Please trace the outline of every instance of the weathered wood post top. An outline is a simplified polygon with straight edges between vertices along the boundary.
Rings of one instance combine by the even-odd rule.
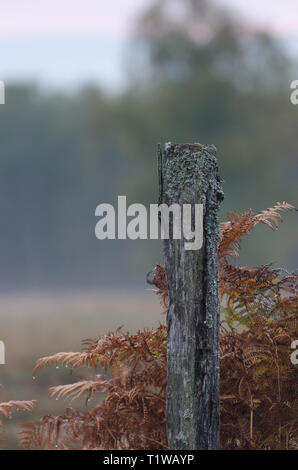
[[[182,208],[191,206],[192,222],[192,234],[198,229],[202,230],[202,243],[199,249],[186,248],[184,236],[179,239],[173,235],[173,217],[170,223],[170,237],[163,240],[166,273],[169,296],[169,304],[167,316],[168,332],[167,388],[167,432],[170,449],[219,449],[219,407],[220,403],[219,390],[220,365],[219,360],[219,275],[217,250],[219,241],[218,219],[217,214],[220,203],[223,199],[223,193],[219,176],[216,149],[213,145],[168,143],[158,149],[159,187],[159,204],[171,205],[176,204]],[[201,205],[201,227],[196,227],[196,206]],[[184,220],[182,216],[181,222],[182,232]]]

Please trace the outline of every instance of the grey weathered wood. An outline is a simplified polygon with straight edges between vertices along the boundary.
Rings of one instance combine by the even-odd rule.
[[[198,144],[167,144],[158,150],[159,184],[159,203],[174,204],[203,204],[203,218],[204,234],[203,245],[200,250],[186,251],[184,247],[184,240],[170,239],[164,241],[165,264],[169,297],[169,304],[167,316],[168,331],[167,402],[167,430],[170,449],[188,450],[203,449],[219,449],[220,380],[219,331],[219,317],[220,313],[218,284],[219,280],[217,248],[219,242],[217,213],[219,204],[223,197],[218,170],[215,147]]]

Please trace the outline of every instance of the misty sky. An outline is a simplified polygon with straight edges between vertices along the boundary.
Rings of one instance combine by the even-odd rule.
[[[1,3],[0,28],[0,80],[28,80],[65,88],[75,86],[88,81],[104,85],[107,89],[116,90],[124,84],[123,56],[128,46],[134,23],[140,12],[150,5],[151,0],[110,0],[106,2],[95,0],[10,0]],[[244,16],[247,21],[259,27],[264,27],[287,42],[291,48],[298,50],[298,2],[289,0],[215,0],[218,4],[229,6],[235,14]]]

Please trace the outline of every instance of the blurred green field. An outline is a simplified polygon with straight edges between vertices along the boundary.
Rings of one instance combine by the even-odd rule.
[[[59,414],[67,405],[64,401],[48,400],[48,388],[54,385],[73,382],[76,376],[67,369],[52,367],[41,371],[33,381],[32,372],[36,360],[40,357],[53,354],[62,351],[80,351],[81,340],[96,337],[123,325],[123,331],[133,332],[146,327],[150,328],[157,326],[162,317],[158,299],[150,289],[141,291],[133,292],[106,291],[101,293],[83,292],[50,293],[2,295],[0,301],[1,328],[0,339],[5,342],[6,352],[6,365],[0,365],[0,382],[4,387],[1,391],[1,401],[35,399],[39,403],[33,413],[16,413],[11,420],[4,420],[4,434],[6,449],[18,449],[18,443],[17,434],[19,430],[18,423],[37,419],[47,414]],[[71,405],[77,408],[85,408],[85,400],[77,400]],[[76,373],[80,375],[89,375],[85,368]]]

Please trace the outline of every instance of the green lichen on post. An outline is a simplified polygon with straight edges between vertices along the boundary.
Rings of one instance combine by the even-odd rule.
[[[192,418],[193,414],[191,410],[190,409],[186,409],[183,414],[184,419],[186,420],[190,420]]]
[[[185,435],[181,430],[177,436],[177,441],[182,443],[181,444],[184,446],[187,446],[188,442],[186,435]]]
[[[193,193],[193,185],[196,184],[199,191],[203,191],[210,183],[210,176],[214,174],[214,171],[217,167],[217,160],[215,155],[216,149],[214,145],[208,145],[204,146],[198,143],[182,146],[176,144],[168,143],[164,145],[164,150],[167,155],[165,166],[165,177],[168,183],[166,194],[173,201],[177,201],[182,191],[185,197],[189,192],[190,197]],[[217,188],[217,204],[223,199],[223,192],[218,181],[214,180],[211,184]]]

